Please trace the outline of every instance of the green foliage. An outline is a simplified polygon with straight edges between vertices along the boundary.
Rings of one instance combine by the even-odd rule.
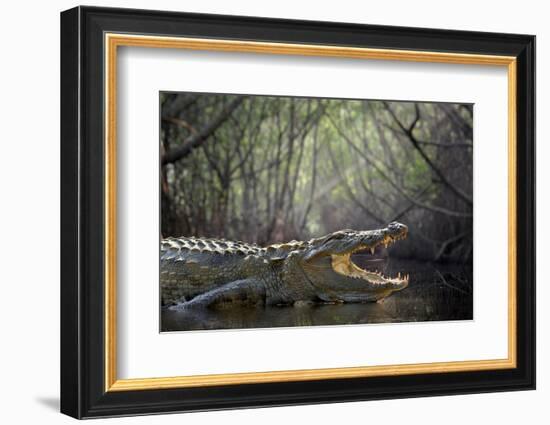
[[[459,231],[471,230],[472,160],[472,109],[471,105],[251,96],[181,93],[161,93],[160,101],[162,112],[161,145],[164,153],[181,149],[208,130],[207,135],[190,152],[163,166],[162,235],[193,235],[225,237],[263,243],[294,239],[304,239],[347,227],[366,228],[379,226],[394,219],[415,223],[434,224],[422,236],[436,247]],[[226,118],[215,129],[210,128],[220,116]],[[226,117],[227,108],[233,108]]]

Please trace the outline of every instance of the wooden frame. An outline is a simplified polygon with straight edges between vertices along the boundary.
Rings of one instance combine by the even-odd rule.
[[[534,36],[497,34],[263,19],[222,16],[80,7],[62,13],[62,289],[61,293],[62,341],[61,411],[75,417],[86,417],[355,400],[534,388],[535,349],[534,280],[535,275],[534,200]],[[508,67],[509,162],[509,244],[508,357],[504,359],[346,368],[117,380],[116,366],[116,56],[118,46],[138,46],[374,59],[490,65]]]

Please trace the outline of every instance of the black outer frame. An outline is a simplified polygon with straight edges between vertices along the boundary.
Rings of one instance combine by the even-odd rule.
[[[535,36],[365,25],[125,9],[78,7],[61,13],[61,412],[77,418],[82,418],[267,406],[304,404],[535,389]],[[277,383],[248,384],[197,388],[112,392],[104,391],[104,164],[104,48],[103,37],[105,32],[110,32],[362,47],[517,56],[517,321],[517,369],[444,373]]]

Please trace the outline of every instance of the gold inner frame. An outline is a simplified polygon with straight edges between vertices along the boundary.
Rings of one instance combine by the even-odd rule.
[[[517,250],[516,208],[517,197],[516,190],[516,88],[517,82],[515,57],[486,55],[333,46],[189,38],[167,37],[105,33],[105,136],[105,293],[105,391],[121,391],[243,384],[381,376],[490,370],[515,368],[517,364],[516,341],[517,324],[516,319],[516,291],[517,279],[516,272]],[[117,356],[116,293],[116,207],[116,162],[117,49],[120,46],[239,52],[384,60],[501,66],[506,67],[508,74],[508,357],[502,359],[371,366],[294,370],[146,378],[118,379],[116,369]]]

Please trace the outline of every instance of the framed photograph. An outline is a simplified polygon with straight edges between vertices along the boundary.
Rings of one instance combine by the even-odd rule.
[[[62,193],[61,364],[61,412],[79,418],[535,389],[535,127],[535,36],[119,9],[79,7],[61,13],[61,189]]]

